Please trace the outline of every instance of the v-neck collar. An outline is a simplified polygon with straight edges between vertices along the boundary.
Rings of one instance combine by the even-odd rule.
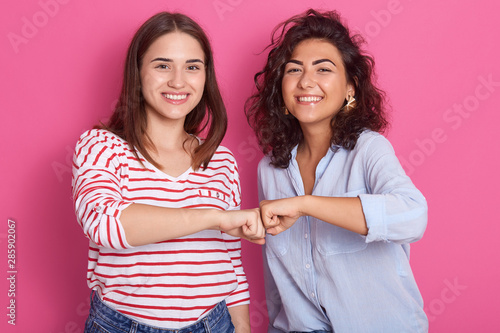
[[[289,166],[287,170],[290,178],[292,181],[293,186],[298,196],[305,194],[305,190],[297,160],[296,161],[298,145],[296,145],[291,152],[291,158]],[[327,167],[330,163],[333,157],[340,147],[335,145],[330,147],[327,151],[326,155],[322,157],[317,166],[315,172],[315,182],[313,186],[312,194],[313,194],[317,184],[321,179]]]

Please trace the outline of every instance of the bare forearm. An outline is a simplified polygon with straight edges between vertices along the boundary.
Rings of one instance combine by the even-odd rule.
[[[133,204],[122,211],[120,220],[124,229],[128,244],[133,246],[137,246],[159,242],[192,234],[207,229],[217,229],[218,225],[217,219],[221,212],[214,209],[191,209],[167,208],[141,204]]]
[[[364,214],[362,209],[361,200],[357,197],[325,197],[319,196],[308,195],[300,197],[295,197],[298,198],[301,215],[311,216],[326,222],[343,228],[363,235],[367,234],[368,230]]]
[[[220,211],[215,209],[195,209],[167,208],[141,204],[132,204],[122,211],[120,219],[128,244],[132,246],[139,246],[163,241],[193,234],[200,231],[210,229],[219,230],[235,237],[241,237],[258,244],[264,244],[265,230],[260,217],[260,211],[257,209]]]
[[[325,197],[309,195],[272,200],[265,200],[261,201],[260,206],[263,222],[269,234],[275,235],[286,230],[292,226],[300,216],[311,216],[326,222],[363,235],[368,233],[367,226],[360,199],[356,197]]]
[[[249,305],[241,305],[228,308],[231,318],[232,322],[235,327],[235,333],[247,333],[251,332],[250,322],[249,317]]]

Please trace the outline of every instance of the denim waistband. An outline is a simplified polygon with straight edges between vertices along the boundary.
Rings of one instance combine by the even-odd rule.
[[[313,331],[309,331],[305,332],[301,331],[291,331],[288,333],[331,333],[334,331],[319,330],[315,330]]]
[[[225,300],[219,303],[204,317],[193,324],[179,329],[169,329],[150,326],[136,321],[127,316],[124,315],[103,303],[96,291],[92,291],[90,312],[94,311],[95,315],[100,317],[117,328],[126,332],[149,333],[178,333],[203,332],[209,327],[213,326],[217,323],[227,310]]]

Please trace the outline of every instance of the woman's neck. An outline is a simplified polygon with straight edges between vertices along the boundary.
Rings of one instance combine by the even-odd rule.
[[[310,128],[302,128],[303,134],[303,140],[299,144],[297,154],[300,154],[304,157],[315,161],[319,161],[327,152],[331,145],[331,128],[326,129]]]
[[[180,121],[172,122],[161,122],[153,120],[147,123],[146,133],[149,138],[157,150],[176,150],[184,147],[185,141],[191,137],[184,129],[184,123]]]

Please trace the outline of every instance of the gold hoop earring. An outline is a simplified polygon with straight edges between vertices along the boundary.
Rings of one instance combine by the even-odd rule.
[[[285,115],[289,115],[290,114],[289,111],[286,106],[283,107],[284,113]]]
[[[343,109],[348,112],[356,108],[356,101],[354,97],[350,95],[348,95],[348,97],[346,101],[346,103],[343,108]]]

